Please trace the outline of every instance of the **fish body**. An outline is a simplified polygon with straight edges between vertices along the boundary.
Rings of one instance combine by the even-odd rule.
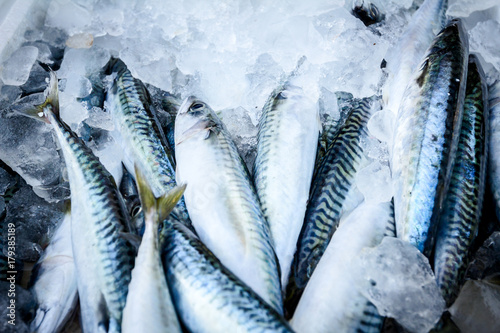
[[[297,250],[294,257],[287,289],[287,297],[286,304],[289,316],[291,314],[301,294],[334,233],[343,214],[359,204],[359,200],[352,200],[352,191],[356,173],[366,160],[361,142],[368,137],[366,125],[371,114],[372,104],[377,98],[373,97],[354,101],[352,110],[341,128],[340,128],[316,172],[312,185],[304,222],[297,243]]]
[[[126,303],[123,314],[122,332],[182,332],[181,328],[175,311],[162,267],[158,235],[158,226],[170,213],[182,195],[183,190],[180,191],[176,188],[159,199],[154,197],[146,182],[138,172],[138,181],[145,213],[145,229],[135,262]]]
[[[485,188],[486,165],[488,152],[488,93],[484,73],[476,56],[470,55],[469,60],[464,111],[457,151],[457,155],[453,169],[449,189],[445,199],[436,237],[436,244],[433,259],[433,264],[437,282],[448,306],[452,304],[458,293],[466,268],[469,249],[476,234],[481,217],[482,204]]]
[[[298,332],[312,332],[316,333],[327,332],[380,332],[383,320],[375,307],[363,294],[363,284],[358,281],[358,271],[352,269],[353,263],[365,249],[377,246],[385,236],[395,237],[395,230],[393,210],[391,202],[376,204],[369,204],[363,203],[344,219],[333,236],[324,254],[318,264],[307,285],[290,322],[292,327]]]
[[[59,117],[59,108],[57,98],[57,80],[53,72],[51,78],[49,94],[45,103],[37,107],[38,114],[53,127],[65,160],[71,192],[71,225],[72,247],[76,270],[78,291],[80,302],[82,324],[84,332],[119,332],[133,263],[133,250],[130,244],[120,235],[127,231],[124,226],[128,226],[128,219],[116,186],[111,176],[98,159]]]
[[[179,223],[173,223],[162,230],[166,243],[162,256],[165,272],[175,305],[180,317],[190,332],[293,332],[282,316],[220,262],[200,240],[188,229]]]
[[[188,98],[181,107],[176,118],[175,131],[177,171],[177,182],[189,184],[184,195],[193,225],[202,242],[219,258],[222,263],[280,313],[282,306],[278,264],[273,247],[271,235],[268,224],[262,213],[259,202],[246,168],[228,131],[213,111],[204,103],[193,98]]]
[[[150,106],[150,96],[143,83],[139,80],[134,78],[124,63],[117,59],[112,59],[108,65],[110,73],[116,75],[112,85],[107,94],[107,105],[110,110],[125,155],[124,160],[125,167],[135,176],[135,165],[143,173],[156,198],[176,187],[173,158],[168,150],[165,138],[158,121]],[[172,214],[175,218],[189,223],[189,216],[182,200]]]
[[[398,113],[393,141],[391,167],[394,190],[395,215],[398,237],[411,243],[428,257],[434,244],[437,223],[445,194],[448,188],[453,164],[455,159],[460,127],[462,120],[468,57],[468,45],[467,36],[460,21],[454,20],[438,34],[428,50],[419,70],[415,74],[407,88]]]
[[[71,214],[67,213],[60,225],[55,232],[47,248],[46,248],[34,269],[31,278],[31,290],[37,300],[38,306],[34,320],[30,323],[30,330],[34,332],[45,333],[58,332],[62,330],[64,326],[71,316],[76,308],[78,299],[77,284],[77,280],[73,255],[71,237]]]
[[[257,153],[254,169],[254,183],[261,205],[263,213],[269,224],[277,257],[280,265],[282,286],[286,283],[295,251],[298,237],[304,218],[314,166],[320,128],[318,110],[315,104],[305,96],[301,88],[286,83],[283,88],[273,92],[263,109],[263,113],[259,122]]]
[[[388,77],[383,92],[383,97],[386,110],[391,110],[396,116],[406,87],[412,77],[413,72],[417,70],[419,64],[424,56],[426,51],[437,33],[443,28],[446,23],[446,11],[448,7],[448,0],[425,0],[424,2],[414,14],[408,26],[393,48],[388,51],[387,64]]]

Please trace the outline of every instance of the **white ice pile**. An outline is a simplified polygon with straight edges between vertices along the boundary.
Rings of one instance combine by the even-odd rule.
[[[438,321],[445,308],[445,303],[436,284],[434,275],[427,259],[413,246],[396,238],[386,237],[379,246],[366,251],[360,256],[361,276],[365,285],[364,294],[377,308],[381,315],[393,318],[410,332],[429,332]]]

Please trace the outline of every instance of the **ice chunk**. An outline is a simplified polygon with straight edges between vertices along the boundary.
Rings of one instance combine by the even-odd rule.
[[[12,175],[7,171],[4,168],[0,167],[0,190],[0,195],[3,196],[8,188],[9,188],[17,182],[17,181],[16,177]],[[0,166],[3,164],[4,163],[0,163]],[[1,217],[1,212],[0,215]]]
[[[478,52],[484,60],[494,66],[497,71],[500,71],[500,40],[497,38],[491,38],[491,36],[496,36],[500,35],[500,23],[496,21],[491,20],[484,22],[479,22],[469,33],[470,46],[471,52]]]
[[[109,51],[98,47],[93,47],[89,49],[70,49],[65,52],[63,61],[61,67],[57,73],[59,78],[68,78],[72,76],[88,76],[102,69],[107,63],[109,61],[110,55]]]
[[[363,169],[359,170],[356,176],[356,183],[359,190],[364,196],[366,202],[375,203],[390,201],[393,195],[391,175],[388,164],[382,164],[377,159]]]
[[[500,287],[497,281],[481,280],[483,281],[469,280],[465,284],[461,290],[455,303],[451,306],[449,310],[452,315],[453,320],[462,332],[500,332]]]
[[[43,92],[47,88],[47,84],[49,76],[49,74],[39,63],[35,62],[30,73],[28,81],[24,84],[21,87],[24,95],[28,95],[30,94]]]
[[[251,121],[248,111],[240,107],[233,109],[226,109],[219,112],[218,114],[224,124],[230,133],[238,149],[250,172],[251,172],[256,155],[257,138],[256,138],[258,129]]]
[[[447,13],[448,16],[461,17],[468,17],[472,13],[476,11],[484,10],[490,8],[499,4],[497,0],[484,0],[480,1],[472,0],[451,0],[449,6]]]
[[[429,332],[439,320],[445,308],[445,303],[440,293],[427,258],[420,253],[413,245],[395,238],[386,237],[379,246],[369,250],[362,254],[360,260],[363,272],[362,276],[366,285],[366,296],[377,308],[381,315],[393,318],[411,332]]]
[[[389,110],[382,110],[373,114],[373,115],[368,122],[367,126],[370,133],[372,135],[379,140],[383,142],[391,143],[391,140],[393,132],[393,124],[395,120],[394,113]]]
[[[36,60],[38,56],[38,49],[33,46],[25,46],[20,48],[13,53],[10,58],[5,61],[2,65],[1,78],[5,85],[13,85],[18,86],[23,84],[27,81],[32,67]]]
[[[4,226],[14,222],[16,231],[16,259],[24,261],[34,262],[38,260],[43,247],[63,217],[62,209],[63,207],[62,203],[49,203],[42,199],[34,193],[30,186],[22,182],[21,187],[13,196],[7,205],[7,215],[4,221]],[[4,232],[3,241],[6,241],[7,234]],[[7,255],[5,247],[3,255]]]
[[[16,112],[22,112],[27,108],[31,108],[35,105],[43,103],[45,98],[43,93],[26,96],[14,104],[7,110],[0,112],[0,153],[0,157],[10,168],[21,176],[30,185],[34,187],[38,194],[51,201],[58,200],[68,197],[69,193],[67,184],[62,180],[62,171],[64,167],[64,162],[58,151],[51,126],[43,122],[20,115]]]
[[[52,0],[50,3],[47,13],[45,24],[50,27],[54,27],[62,29],[71,34],[79,33],[90,30],[93,22],[92,14],[88,9],[81,5],[72,1],[58,0]],[[97,30],[99,27],[93,27],[93,30]]]
[[[0,88],[0,111],[5,109],[15,102],[21,96],[22,92],[21,88],[17,86],[2,85]]]
[[[114,122],[112,118],[110,113],[105,111],[102,109],[97,107],[93,107],[89,112],[89,116],[87,120],[85,122],[90,126],[96,128],[103,129],[108,131],[112,131],[114,128]]]

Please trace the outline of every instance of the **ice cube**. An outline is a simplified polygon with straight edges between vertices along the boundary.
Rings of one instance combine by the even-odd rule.
[[[372,135],[379,140],[383,142],[391,143],[391,140],[393,132],[393,124],[395,119],[394,113],[388,110],[381,110],[374,113],[368,122],[367,126],[370,133]]]
[[[80,48],[85,49],[92,47],[94,39],[93,35],[88,33],[79,33],[72,35],[68,38],[65,45],[71,48],[80,49]]]
[[[500,332],[500,288],[498,281],[482,280],[468,280],[461,290],[455,303],[451,306],[449,310],[452,315],[452,319],[462,332]]]
[[[57,72],[58,78],[69,78],[73,76],[88,76],[102,69],[107,63],[109,61],[110,55],[109,51],[98,47],[93,47],[89,49],[70,49],[65,52],[63,61],[60,68]]]
[[[28,81],[24,84],[21,87],[24,95],[28,95],[30,94],[43,92],[47,88],[47,84],[49,76],[49,73],[37,62],[35,62],[30,73]]]
[[[27,81],[32,67],[36,60],[38,56],[38,49],[33,46],[25,46],[18,49],[12,54],[10,58],[5,61],[2,65],[2,70],[0,76],[4,84],[9,85],[13,85],[18,86],[23,84]]]
[[[382,164],[377,159],[363,169],[359,170],[356,176],[356,183],[359,190],[364,196],[366,202],[373,203],[386,202],[390,201],[393,195],[392,183],[390,171],[388,164]]]
[[[432,270],[426,257],[412,245],[396,238],[386,237],[379,246],[366,251],[361,255],[360,262],[362,266],[362,277],[366,286],[365,296],[375,305],[381,315],[393,318],[410,332],[429,332],[439,320],[445,308],[445,304],[435,280]]]
[[[500,23],[496,21],[491,20],[484,22],[479,22],[469,33],[470,46],[471,52],[478,52],[484,60],[494,66],[497,71],[500,71],[500,56],[499,52],[500,46],[500,40],[496,38],[491,38],[491,36],[498,36],[500,33]]]
[[[470,0],[451,0],[447,12],[447,16],[458,17],[467,17],[473,12],[487,9],[499,4],[497,0],[484,0],[480,1]]]
[[[43,122],[17,114],[44,102],[45,96],[41,93],[24,97],[7,109],[0,113],[0,129],[0,159],[6,163],[10,168],[21,176],[30,185],[37,188],[39,194],[49,201],[56,201],[68,197],[67,185],[62,178],[62,171],[64,167],[64,162],[58,151],[51,126]]]
[[[1,85],[0,90],[0,111],[5,109],[7,108],[17,100],[21,96],[22,92],[21,88],[17,86],[3,85]]]

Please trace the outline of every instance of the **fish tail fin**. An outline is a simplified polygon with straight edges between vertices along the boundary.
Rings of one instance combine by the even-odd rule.
[[[151,227],[156,227],[159,223],[164,221],[167,218],[183,195],[186,185],[177,186],[167,193],[157,198],[154,195],[143,174],[136,166],[135,169],[138,190],[145,217],[146,228]]]
[[[24,115],[50,124],[48,116],[49,111],[53,114],[59,119],[59,110],[58,87],[58,83],[57,78],[55,72],[51,70],[50,73],[50,80],[48,88],[48,93],[44,103],[35,106],[31,108],[26,109],[20,112]]]

